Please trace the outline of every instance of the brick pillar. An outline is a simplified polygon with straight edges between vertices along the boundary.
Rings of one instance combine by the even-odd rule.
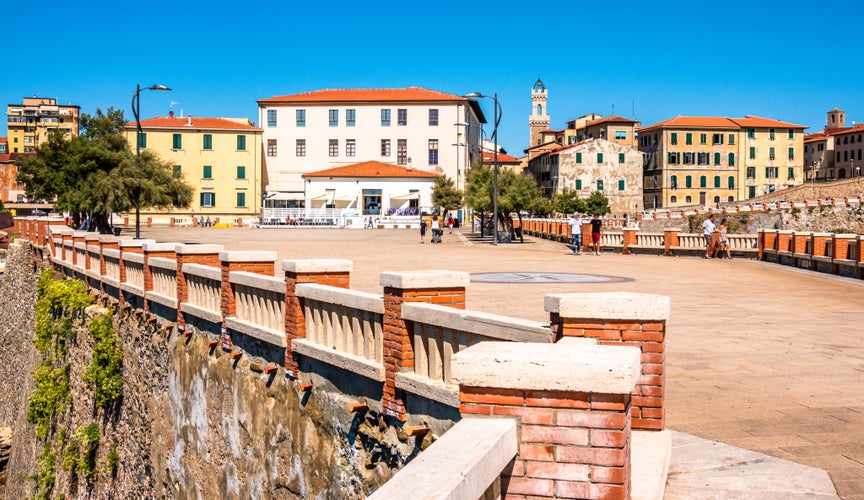
[[[501,474],[501,498],[583,498],[587,499],[630,498],[631,484],[631,394],[639,374],[639,351],[627,346],[612,347],[563,342],[558,344],[493,342],[482,342],[457,353],[452,359],[453,380],[459,384],[460,413],[465,416],[518,418],[518,454]]]
[[[219,253],[225,249],[222,245],[206,244],[199,245],[179,244],[175,244],[175,252],[177,264],[177,271],[176,275],[178,304],[177,317],[177,324],[183,326],[186,324],[184,315],[179,306],[181,304],[189,301],[187,280],[183,268],[183,264],[198,264],[221,268],[221,263],[219,257]]]
[[[86,266],[86,246],[84,238],[87,233],[83,231],[73,231],[72,236],[72,247],[73,251],[72,262],[73,266]],[[82,245],[85,250],[85,257],[84,262],[79,262],[78,255],[78,250]]]
[[[672,247],[676,247],[680,245],[679,237],[680,229],[678,228],[666,228],[664,231],[664,256],[671,256],[673,252]]]
[[[233,347],[233,343],[227,329],[225,318],[236,314],[236,305],[233,287],[230,281],[230,271],[244,271],[274,277],[276,252],[270,251],[220,251],[219,256],[222,273],[221,301],[222,309],[222,328],[221,341],[223,350],[230,351]]]
[[[243,225],[243,221],[242,217],[238,217],[236,222],[236,226],[238,227],[242,227]]]
[[[309,259],[307,260],[283,260],[282,267],[284,271],[286,284],[285,303],[285,322],[286,344],[285,360],[284,364],[290,376],[297,378],[299,371],[299,367],[293,351],[292,341],[306,336],[304,306],[302,298],[296,296],[296,285],[302,283],[314,283],[348,289],[350,285],[350,275],[353,263],[349,260],[337,259]]]
[[[632,411],[634,429],[661,430],[665,429],[665,411],[664,400],[665,360],[664,345],[666,325],[670,310],[669,298],[664,296],[621,292],[607,293],[581,293],[546,295],[544,308],[549,312],[552,328],[558,337],[594,337],[602,345],[627,345],[637,347],[641,350],[641,375],[633,392]]]
[[[48,240],[47,224],[48,222],[47,218],[40,218],[35,221],[36,227],[36,245],[40,246],[44,246],[47,244]]]
[[[638,240],[637,235],[638,230],[634,228],[623,228],[623,245],[622,252],[625,256],[631,254],[630,247],[635,246]]]
[[[175,219],[174,217],[170,217],[169,222],[169,227],[172,227],[172,229],[175,225]]]
[[[762,236],[760,239],[760,249],[759,260],[766,260],[764,254],[764,250],[768,249],[777,250],[778,246],[778,232],[775,230],[759,230]]]
[[[385,382],[382,406],[384,413],[401,421],[405,421],[406,417],[404,392],[396,388],[395,374],[414,365],[414,354],[410,334],[402,317],[402,304],[406,302],[423,302],[464,309],[465,303],[466,287],[469,281],[469,274],[462,272],[440,270],[392,272],[381,272],[380,283],[384,288],[384,346]]]
[[[129,226],[129,216],[124,216],[123,219],[123,226],[126,228],[130,227]]]
[[[56,256],[56,249],[54,239],[59,235],[59,231],[66,229],[66,227],[62,220],[63,219],[56,218],[49,220],[48,227],[48,240],[51,250],[52,257]]]
[[[826,257],[832,257],[831,255],[827,255],[826,251],[827,249],[827,242],[832,239],[832,233],[812,233],[812,256]]]
[[[590,223],[584,221],[581,227],[582,229],[582,242],[583,250],[591,250],[592,246],[592,242],[591,227]]]
[[[152,228],[152,217],[147,217],[146,220],[146,227],[150,228],[151,226]]]
[[[149,239],[122,239],[118,241],[118,245],[120,253],[119,258],[119,283],[120,281],[119,298],[119,302],[125,302],[125,296],[122,288],[122,284],[127,282],[127,271],[125,261],[123,257],[124,253],[133,253],[142,254],[143,258],[143,245],[146,243],[155,243],[155,240]]]
[[[779,230],[777,233],[777,248],[778,252],[790,252],[794,249],[790,246],[792,239],[793,232],[786,230]],[[779,255],[778,257],[778,263],[780,260]]]

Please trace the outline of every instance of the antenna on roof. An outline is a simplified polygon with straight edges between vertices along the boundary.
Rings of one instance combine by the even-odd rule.
[[[615,114],[615,106],[613,102],[612,107],[612,111],[611,115],[614,116]]]
[[[631,118],[635,120],[635,98],[636,97],[632,98],[632,103]]]

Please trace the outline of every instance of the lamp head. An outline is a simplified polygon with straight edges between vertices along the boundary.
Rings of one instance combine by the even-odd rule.
[[[150,90],[156,90],[171,91],[172,89],[166,86],[159,84],[155,84],[149,87]]]
[[[485,96],[481,93],[479,92],[470,92],[472,93],[465,94],[464,97],[469,98],[481,98]]]

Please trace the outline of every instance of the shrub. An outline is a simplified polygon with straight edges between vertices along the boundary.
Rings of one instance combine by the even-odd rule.
[[[119,340],[112,325],[113,311],[92,320],[89,327],[91,336],[94,341],[92,360],[86,369],[83,379],[89,388],[94,394],[94,402],[97,408],[106,408],[121,398],[123,391],[122,352]]]

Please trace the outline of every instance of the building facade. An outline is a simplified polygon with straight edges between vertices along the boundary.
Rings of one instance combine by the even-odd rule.
[[[9,104],[7,107],[8,153],[22,153],[35,151],[40,145],[46,141],[49,133],[54,130],[60,130],[69,136],[77,136],[79,129],[79,119],[80,107],[76,105],[58,105],[56,98],[43,98],[35,96],[31,98],[24,98],[22,104]]]
[[[803,126],[770,119],[751,116],[738,118],[681,116],[646,127],[639,131],[639,150],[644,154],[644,205],[647,209],[678,207],[696,205],[715,206],[719,203],[746,199],[803,183]]]
[[[262,199],[261,155],[262,151],[262,129],[255,127],[247,118],[214,118],[170,116],[141,120],[142,135],[138,138],[140,149],[153,152],[162,160],[172,165],[175,175],[182,176],[194,189],[191,207],[168,213],[148,211],[141,215],[164,216],[179,213],[195,216],[255,218],[260,212]],[[131,147],[135,148],[136,124],[132,122],[126,125],[126,136]]]
[[[547,142],[547,140],[543,133],[548,131],[551,119],[548,113],[547,101],[548,97],[548,92],[542,81],[538,78],[531,91],[532,105],[532,111],[529,117],[529,149]]]
[[[587,198],[593,191],[598,191],[608,199],[612,213],[618,215],[637,212],[643,209],[642,163],[644,158],[637,148],[600,138],[586,140],[544,153],[530,160],[527,169],[534,177],[544,196],[551,199],[565,191],[576,191],[582,199]]]
[[[15,163],[18,158],[35,155],[35,152],[27,153],[0,153],[0,200],[6,203],[23,203],[28,201],[25,196],[25,188],[24,184],[17,181],[18,167]]]
[[[258,100],[259,117],[263,130],[263,171],[268,206],[301,207],[305,202],[304,174],[369,161],[395,164],[416,170],[451,177],[459,190],[464,188],[467,170],[471,164],[480,160],[480,125],[486,121],[477,100],[418,87],[389,89],[358,89],[320,90]]]
[[[841,132],[838,132],[832,135],[834,145],[833,150],[834,162],[833,167],[832,178],[841,179],[860,177],[864,168],[864,135],[864,124],[858,124]]]

